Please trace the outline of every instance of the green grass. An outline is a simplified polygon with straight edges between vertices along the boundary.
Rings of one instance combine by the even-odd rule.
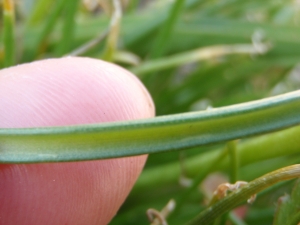
[[[298,90],[300,86],[299,72],[300,50],[300,19],[295,1],[254,0],[250,1],[234,0],[215,1],[193,0],[162,1],[152,0],[146,4],[133,0],[122,14],[121,21],[112,23],[109,15],[96,10],[92,12],[86,9],[80,1],[68,0],[51,1],[47,0],[35,0],[33,5],[24,0],[13,9],[1,5],[0,34],[0,67],[2,68],[43,58],[65,56],[82,46],[80,55],[112,61],[130,70],[138,76],[148,89],[154,100],[158,116],[197,111],[202,111],[199,115],[209,115],[209,109],[257,100]],[[201,141],[195,142],[197,133],[185,133],[185,137],[195,137],[191,142],[181,147],[171,137],[173,133],[164,133],[168,143],[158,139],[153,142],[162,144],[156,151],[182,149],[179,151],[151,154],[144,170],[128,198],[111,224],[148,224],[145,213],[148,208],[162,209],[170,199],[175,199],[181,206],[167,219],[170,224],[185,224],[205,209],[205,193],[198,187],[217,170],[232,180],[243,180],[250,181],[271,171],[300,162],[299,122],[299,100],[289,104],[283,104],[278,108],[267,108],[262,112],[255,108],[248,120],[246,128],[240,122],[242,116],[235,105],[232,109],[232,121],[219,130],[216,117],[212,122],[203,121],[208,130],[211,125],[213,141],[208,145],[200,146]],[[263,193],[251,207],[244,221],[240,221],[231,213],[227,214],[231,224],[241,224],[256,225],[261,221],[265,224],[272,224],[275,212],[278,218],[284,218],[285,212],[276,211],[274,205],[278,198],[286,192],[290,192],[293,183],[289,182]],[[146,142],[141,141],[138,154],[152,152]],[[185,187],[177,181],[183,176],[193,181],[191,186]],[[300,216],[289,208],[289,213],[293,212],[294,221]],[[181,134],[179,125],[174,135],[178,138]],[[227,138],[220,138],[233,131],[237,133]],[[0,130],[0,139],[8,134]],[[221,113],[221,122],[226,120],[226,115]],[[222,225],[225,217],[214,224]],[[162,131],[158,124],[157,135]],[[272,199],[260,202],[259,198]],[[188,121],[183,121],[183,127],[188,125]],[[91,48],[84,45],[92,42]],[[48,132],[42,129],[33,132]],[[131,154],[125,150],[122,155]],[[136,66],[136,58],[141,60]],[[235,143],[236,138],[243,138]],[[226,146],[231,150],[225,152]],[[87,145],[91,144],[86,137]],[[51,136],[47,137],[51,143]],[[163,117],[157,120],[164,121]]]

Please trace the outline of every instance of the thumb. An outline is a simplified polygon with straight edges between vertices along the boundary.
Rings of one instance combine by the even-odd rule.
[[[155,112],[152,100],[147,91],[137,78],[125,70],[115,65],[98,60],[85,58],[69,58],[50,59],[22,65],[0,71],[0,128],[13,128],[47,126],[58,126],[117,121],[153,117]],[[66,163],[16,164],[0,164],[0,224],[21,224],[25,225],[44,224],[107,224],[116,213],[128,194],[141,171],[147,156],[140,156],[115,159]]]

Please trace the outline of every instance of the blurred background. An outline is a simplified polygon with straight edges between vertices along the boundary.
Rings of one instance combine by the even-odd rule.
[[[130,0],[21,0],[2,0],[0,20],[0,67],[4,68],[9,66],[41,59],[74,55],[91,57],[113,62],[126,68],[138,76],[149,90],[155,102],[157,116],[203,110],[255,100],[300,89],[300,0],[294,0],[150,0],[146,1]],[[170,224],[182,224],[190,220],[205,207],[217,184],[227,181],[244,180],[248,181],[277,168],[299,162],[300,157],[295,150],[272,155],[268,153],[252,155],[251,149],[267,138],[270,147],[277,136],[263,136],[238,141],[238,150],[239,165],[233,176],[228,154],[219,154],[229,146],[225,143],[217,145],[191,149],[184,151],[150,155],[144,170],[132,192],[111,224],[149,224],[146,215],[146,209],[153,208],[160,210],[173,198],[179,206],[167,219]],[[273,224],[278,198],[291,191],[293,182],[284,182],[261,193],[251,206],[243,206],[238,213],[230,213],[216,224],[264,225]]]

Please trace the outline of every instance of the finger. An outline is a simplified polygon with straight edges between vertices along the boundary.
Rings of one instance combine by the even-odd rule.
[[[0,71],[0,127],[10,128],[19,127],[55,126],[94,123],[146,118],[154,116],[154,107],[150,96],[139,80],[127,71],[114,65],[98,60],[83,58],[70,58],[44,60],[7,69]],[[20,164],[0,164],[0,224],[91,224],[107,224],[116,213],[128,194],[143,167],[147,156],[140,156],[115,159],[70,163]]]

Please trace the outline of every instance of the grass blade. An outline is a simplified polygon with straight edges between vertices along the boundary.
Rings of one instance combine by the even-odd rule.
[[[45,43],[45,41],[53,29],[55,25],[60,14],[60,13],[67,2],[68,1],[63,0],[59,0],[61,1],[56,2],[52,14],[51,12],[51,16],[48,17],[44,26],[42,30],[37,39],[38,40],[36,44],[37,44],[35,51],[36,51],[34,56],[36,57],[36,56],[42,47]]]
[[[79,4],[79,0],[70,0],[65,2],[67,2],[67,3],[65,7],[66,9],[64,17],[64,22],[61,41],[58,45],[58,55],[62,55],[66,53],[71,50],[71,48],[73,41],[74,37],[75,21],[76,12],[77,12]]]
[[[7,67],[11,66],[15,64],[15,47],[14,22],[14,4],[13,0],[4,0],[3,4],[3,8],[4,12],[3,11],[4,17],[4,51],[5,55],[4,60],[4,66]]]
[[[36,24],[38,24],[38,22],[41,22],[44,18],[45,20],[45,15],[49,12],[49,8],[51,8],[53,3],[55,4],[55,2],[51,0],[44,0],[42,1],[36,1],[27,21],[27,26],[32,26]]]
[[[254,180],[220,200],[200,213],[199,216],[189,223],[189,225],[204,224],[211,224],[218,217],[232,209],[236,207],[244,201],[248,199],[254,194],[256,194],[261,191],[272,185],[282,181],[296,178],[300,176],[300,164],[290,166],[274,171]]]
[[[149,73],[171,68],[189,63],[197,62],[198,61],[211,59],[222,56],[232,54],[253,54],[264,53],[268,51],[268,46],[264,46],[264,52],[259,52],[253,45],[249,44],[235,44],[233,45],[218,45],[201,48],[167,57],[147,61],[138,66],[131,69],[133,73],[141,76],[142,77]]]
[[[106,48],[103,54],[103,56],[102,58],[107,61],[113,61],[115,52],[116,51],[119,37],[120,29],[120,25],[122,17],[122,11],[121,2],[118,0],[113,0],[111,4],[113,5],[114,11],[111,18],[109,32],[106,45]]]
[[[176,0],[171,9],[168,17],[164,24],[162,26],[158,35],[155,40],[149,57],[152,58],[157,58],[162,56],[164,52],[167,48],[167,45],[169,41],[172,34],[173,28],[180,14],[184,7],[183,7],[185,0]]]
[[[235,140],[227,143],[227,146],[230,163],[230,183],[235,183],[238,179],[239,161],[237,153],[237,140]]]
[[[166,116],[143,120],[124,122],[62,127],[52,127],[9,129],[0,129],[0,161],[13,163],[30,162],[72,161],[97,159],[119,157],[175,150],[226,141],[283,129],[300,123],[300,90],[282,95],[257,101],[193,113],[188,113]]]

